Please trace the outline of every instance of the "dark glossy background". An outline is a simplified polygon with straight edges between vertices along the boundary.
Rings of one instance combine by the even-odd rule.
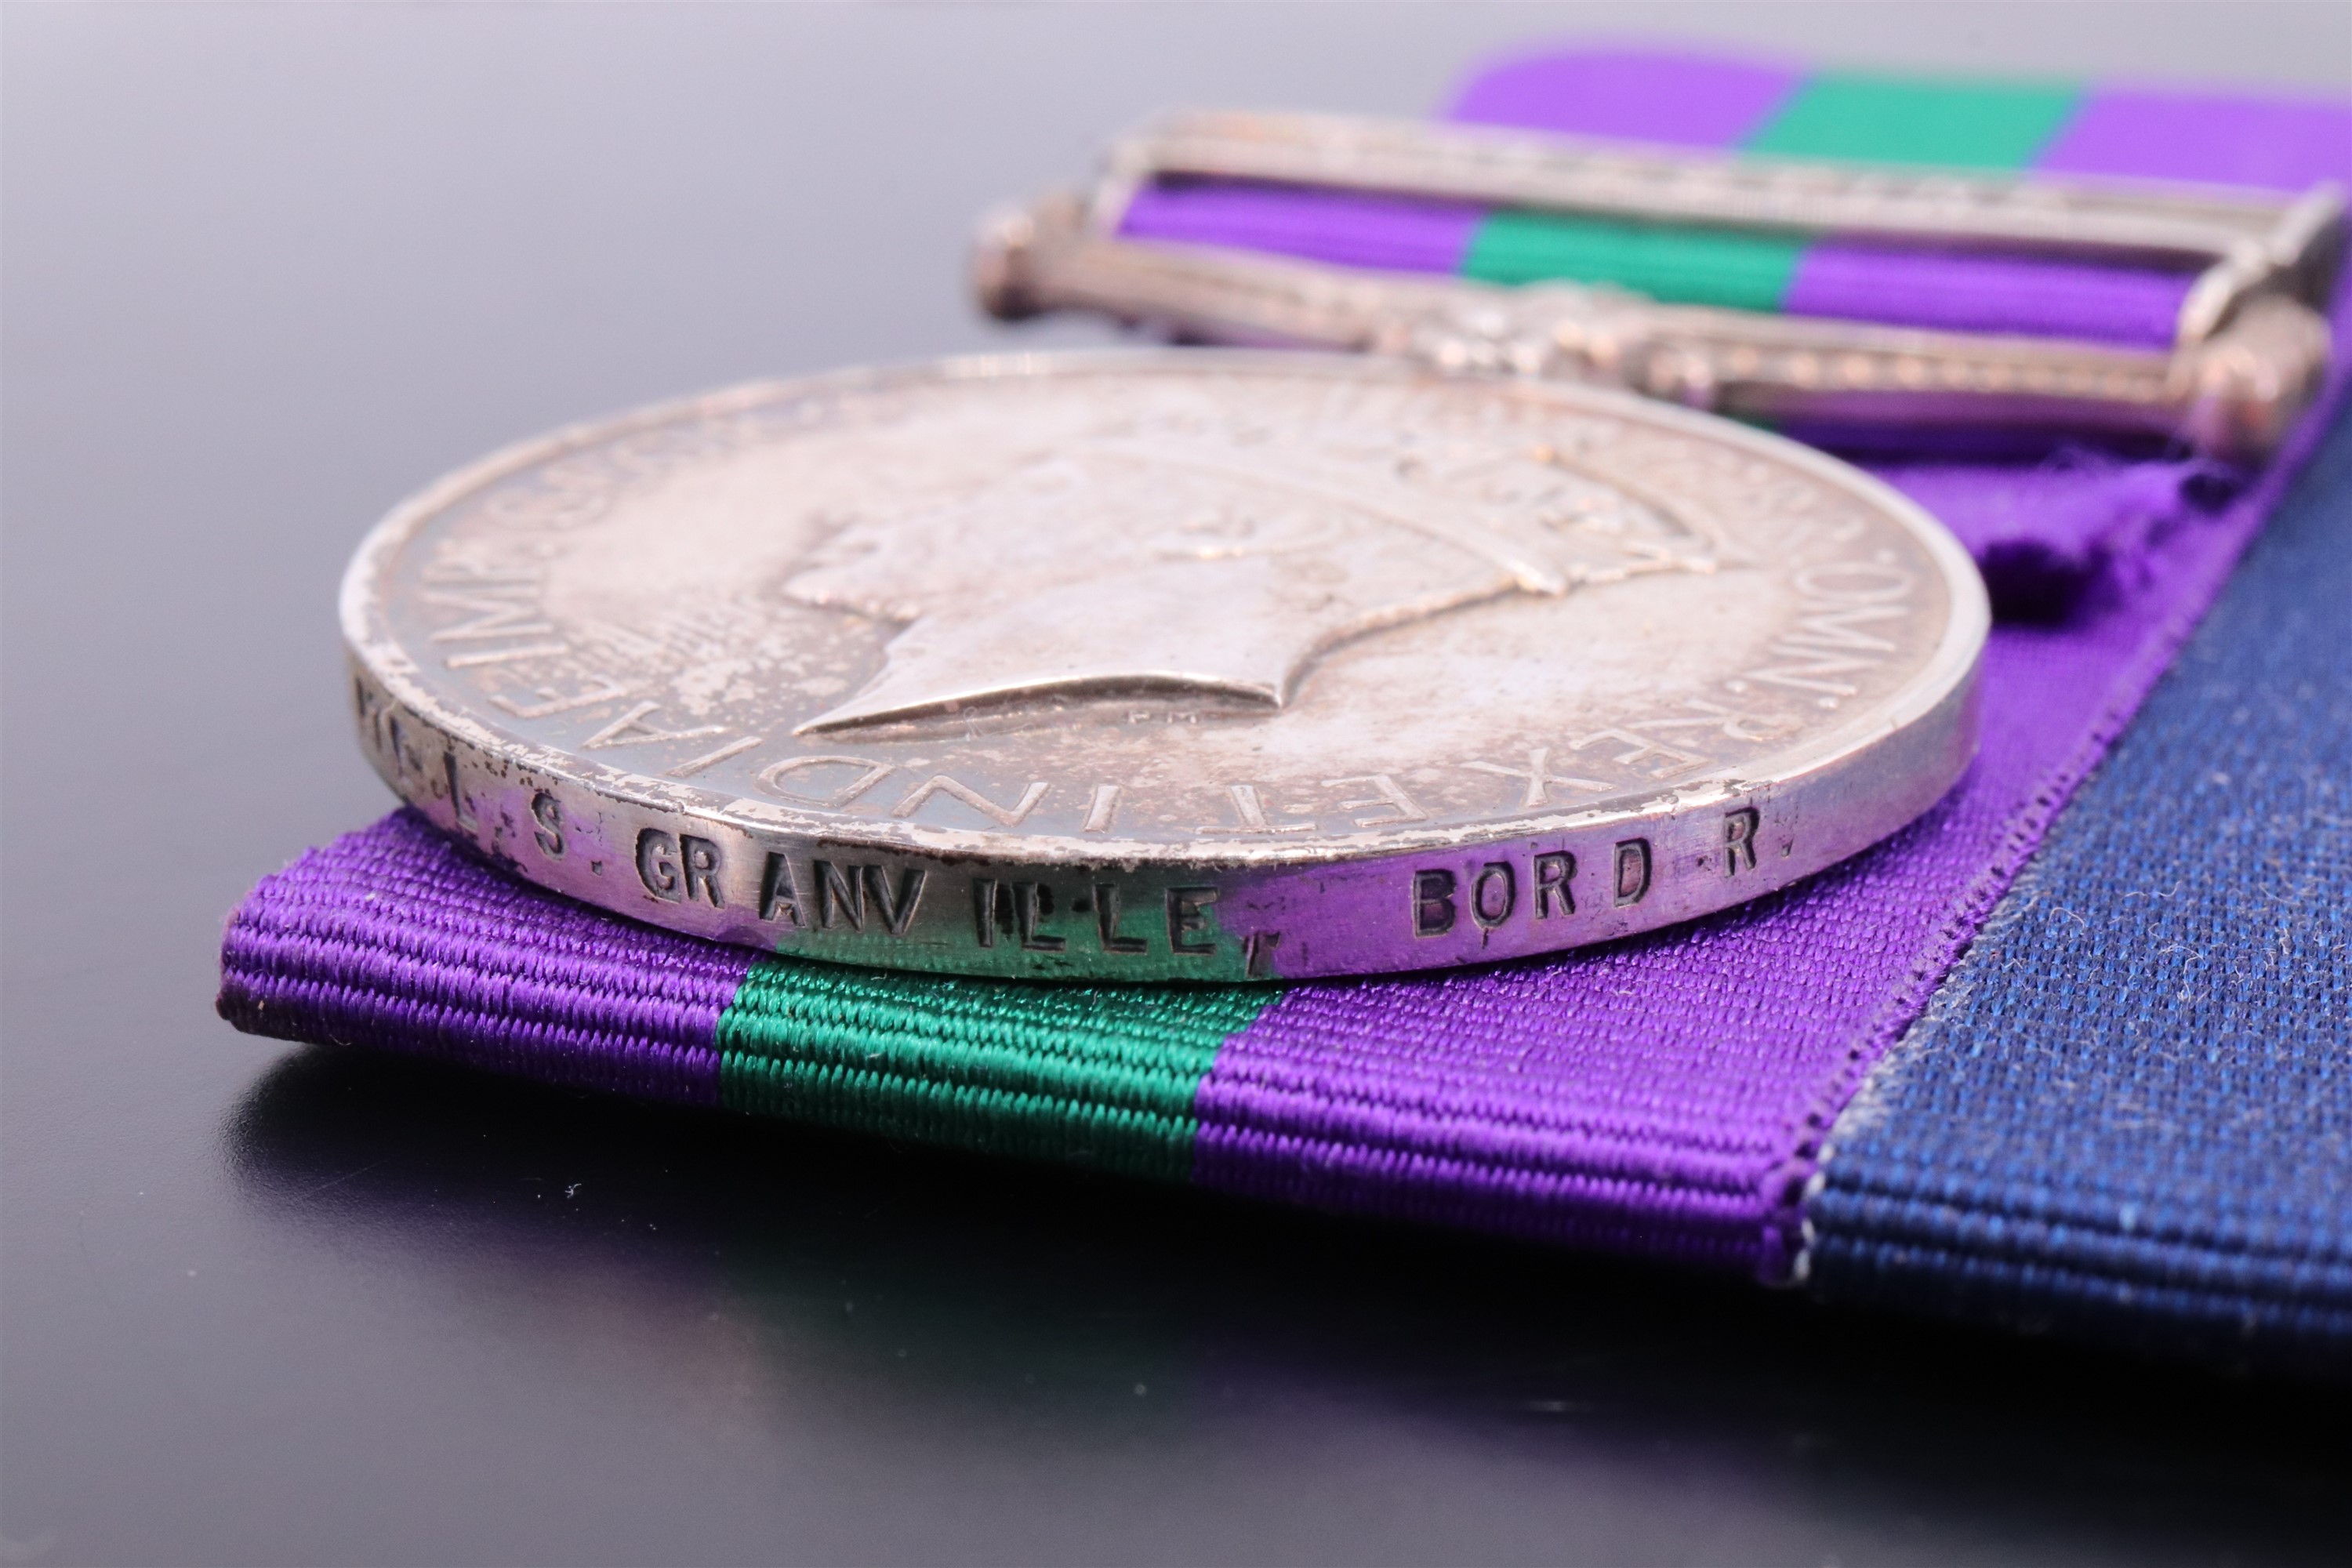
[[[388,805],[347,735],[331,600],[342,558],[375,514],[446,468],[553,424],[750,375],[923,355],[1003,341],[963,306],[956,271],[968,219],[988,201],[1073,174],[1104,132],[1154,106],[1193,100],[1420,111],[1467,62],[1509,38],[1628,25],[1627,9],[118,9],[13,5],[0,18],[5,211],[5,1063],[0,1126],[0,1563],[1178,1562],[2214,1563],[2338,1559],[2352,1538],[2352,1403],[2344,1396],[1841,1312],[1750,1287],[564,1093],[234,1036],[209,1013],[219,921],[257,875]],[[2341,90],[2352,62],[2352,10],[2326,5],[1642,7],[1644,28],[1914,67],[2191,74]]]

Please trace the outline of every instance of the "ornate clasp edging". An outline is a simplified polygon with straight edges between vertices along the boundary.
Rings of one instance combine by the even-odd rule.
[[[2218,332],[2170,352],[2023,336],[1927,331],[1712,308],[1663,305],[1618,290],[1554,284],[1518,288],[1351,269],[1223,248],[1121,240],[1100,205],[1066,193],[990,219],[979,239],[972,277],[982,305],[1004,320],[1073,309],[1155,325],[1205,341],[1297,345],[1404,356],[1452,373],[1530,376],[1600,384],[1738,417],[1917,428],[1986,428],[2154,436],[2181,440],[2226,461],[2256,462],[2268,456],[2318,392],[2330,349],[2326,324],[2313,309],[2278,292],[2242,298]]]

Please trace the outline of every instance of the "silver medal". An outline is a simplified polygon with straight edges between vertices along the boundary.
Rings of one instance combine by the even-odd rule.
[[[1164,351],[963,362],[753,386],[651,410],[501,452],[402,506],[368,537],[346,577],[342,608],[363,745],[391,785],[439,826],[531,880],[637,920],[764,949],[877,966],[995,975],[1218,981],[1370,973],[1499,961],[1621,937],[1738,904],[1832,865],[1909,823],[1949,788],[1974,752],[1973,686],[1989,610],[1966,553],[1918,508],[1838,461],[1725,421],[1581,386],[1454,378],[1391,363],[1313,355]]]

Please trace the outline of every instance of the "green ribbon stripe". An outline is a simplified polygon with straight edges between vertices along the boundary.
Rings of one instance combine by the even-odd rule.
[[[932,1143],[1181,1181],[1190,1178],[1194,1131],[1193,1097],[1224,1041],[1252,1022],[1281,994],[1279,986],[1057,986],[876,972],[777,957],[759,962],[719,1022],[721,1104],[733,1109]]]
[[[1808,79],[1738,144],[1742,152],[2002,171],[2027,168],[2055,136],[2084,96],[2077,85],[1988,84],[1829,72]],[[1801,238],[1518,211],[1497,211],[1484,218],[1472,238],[1461,271],[1471,279],[1514,285],[1556,279],[1619,286],[1664,301],[1770,311],[1780,310],[1810,242]]]

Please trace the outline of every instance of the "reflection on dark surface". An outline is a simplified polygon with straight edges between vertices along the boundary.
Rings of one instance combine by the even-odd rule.
[[[1307,1462],[1357,1411],[1412,1422],[1435,1440],[1540,1466],[1603,1451],[1611,1463],[1767,1499],[1801,1493],[1809,1510],[1906,1521],[1929,1534],[1989,1528],[2137,1560],[2326,1557],[2352,1523],[2352,1447],[2340,1394],[2135,1363],[2080,1349],[1853,1316],[1748,1285],[1416,1230],[1298,1215],[1186,1192],[959,1157],[708,1112],[621,1102],[355,1051],[312,1049],[289,1058],[259,1081],[229,1131],[242,1188],[265,1213],[394,1247],[402,1268],[440,1275],[470,1312],[548,1312],[580,1321],[667,1377],[792,1387],[803,1423],[808,1389],[847,1408],[896,1410],[945,1434],[1010,1423],[1031,1443],[1083,1447],[1118,1434],[1181,1448],[1267,1405],[1298,1426],[1270,1451]]]

